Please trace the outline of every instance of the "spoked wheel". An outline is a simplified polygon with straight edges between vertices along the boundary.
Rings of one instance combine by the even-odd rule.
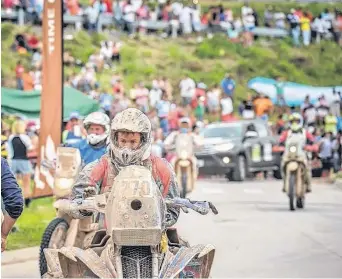
[[[47,264],[44,253],[44,249],[48,248],[57,249],[63,247],[64,244],[66,239],[67,233],[69,226],[66,220],[62,218],[56,218],[50,222],[45,231],[43,235],[40,247],[39,263],[40,271],[41,276],[42,276],[48,271],[47,268]]]
[[[295,210],[294,204],[295,196],[295,191],[296,179],[296,175],[293,173],[291,173],[289,179],[289,194],[288,192],[289,200],[290,209],[291,211]]]

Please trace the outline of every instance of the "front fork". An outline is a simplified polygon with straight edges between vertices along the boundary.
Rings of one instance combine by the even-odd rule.
[[[296,162],[290,162],[286,164],[285,163],[284,170],[285,175],[284,178],[284,184],[285,182],[284,188],[286,193],[289,194],[289,187],[290,187],[289,183],[291,175],[295,175],[296,178],[295,183],[295,192],[297,197],[304,197],[306,191],[307,183],[305,180],[305,176],[306,174],[304,173],[306,170],[302,163]],[[294,164],[298,164],[296,168]]]

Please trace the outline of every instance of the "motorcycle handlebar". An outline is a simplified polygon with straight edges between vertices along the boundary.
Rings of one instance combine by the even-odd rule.
[[[59,200],[54,203],[55,208],[57,208],[65,213],[79,211],[85,211],[105,213],[105,209],[106,205],[105,201],[100,199],[95,197],[89,197],[85,199],[72,201],[68,200]],[[204,201],[192,201],[189,199],[176,198],[174,199],[166,199],[165,203],[167,207],[176,208],[180,208],[187,213],[187,209],[190,209],[202,215],[207,215],[211,210],[216,216],[218,213],[218,211],[212,202]],[[102,196],[101,194],[96,197]]]

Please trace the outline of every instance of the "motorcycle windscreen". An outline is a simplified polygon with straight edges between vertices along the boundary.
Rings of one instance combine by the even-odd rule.
[[[194,152],[193,139],[191,135],[187,134],[180,134],[177,136],[176,143],[176,153],[178,158],[183,158],[185,159],[190,158],[192,157]]]
[[[127,246],[145,246],[156,245],[160,243],[162,235],[166,207],[159,189],[153,178],[151,171],[142,166],[129,166],[122,169],[116,177],[107,201],[106,212],[107,233],[112,236],[113,242],[118,245]]]

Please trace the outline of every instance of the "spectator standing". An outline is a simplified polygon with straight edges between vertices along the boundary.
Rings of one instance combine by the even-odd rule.
[[[221,106],[221,121],[225,122],[231,120],[233,112],[233,103],[232,99],[229,95],[225,95],[221,100],[220,102]]]
[[[185,106],[191,103],[191,101],[195,93],[196,85],[193,79],[192,80],[189,76],[185,76],[181,81],[179,85],[180,88],[183,105],[184,106]]]
[[[24,75],[25,70],[21,62],[22,61],[18,61],[18,62],[15,69],[16,76],[17,88],[19,90],[23,90],[24,88],[23,73]]]
[[[188,35],[192,32],[192,23],[191,18],[192,10],[189,6],[185,6],[181,11],[179,18],[179,21],[181,25],[183,35],[187,36]]]
[[[335,88],[333,90],[333,95],[332,100],[330,104],[330,110],[333,116],[340,117],[341,113],[341,99]]]
[[[135,10],[131,0],[128,0],[126,4],[123,8],[123,14],[124,26],[124,30],[128,31],[129,35],[133,35],[134,33],[135,12]]]
[[[312,29],[315,33],[316,41],[316,43],[320,43],[321,40],[324,36],[324,22],[321,15],[317,16],[319,17],[316,17],[312,24]]]
[[[299,46],[300,44],[299,38],[300,36],[300,19],[295,10],[291,8],[291,12],[287,17],[289,24],[290,24],[291,34],[293,41],[294,46]]]
[[[170,112],[171,106],[170,101],[169,103],[167,95],[164,90],[162,96],[162,100],[158,102],[156,106],[157,113],[158,119],[159,117],[160,128],[162,129],[164,136],[167,136],[169,132],[169,122],[168,117]]]
[[[85,13],[85,14],[87,17],[88,30],[91,32],[96,31],[97,29],[98,18],[100,13],[100,10],[98,6],[98,1],[96,1],[86,8]]]
[[[306,12],[304,12],[303,16],[300,20],[301,28],[303,39],[303,43],[305,46],[309,46],[310,45],[311,35],[310,19],[308,13]]]
[[[232,98],[234,97],[234,93],[236,86],[236,85],[235,81],[234,81],[229,73],[226,73],[225,77],[221,82],[221,87],[224,94]]]
[[[275,24],[276,28],[282,29],[286,29],[285,22],[286,17],[284,13],[280,11],[279,11],[274,14]]]
[[[23,199],[22,192],[6,160],[1,157],[1,210],[2,208],[1,217],[2,221],[1,230],[1,252],[5,252],[7,237],[15,223],[22,213],[23,209]]]
[[[272,22],[273,18],[272,7],[270,6],[268,6],[264,12],[264,19],[265,27],[269,27],[268,28],[272,27]]]
[[[33,172],[31,163],[29,160],[27,155],[29,151],[33,149],[32,140],[26,135],[26,123],[22,120],[17,120],[13,125],[12,135],[8,138],[8,158],[12,172],[13,172],[17,179],[22,176],[23,185],[23,190],[25,201],[26,206],[28,206],[32,197],[31,182],[31,175]]]

